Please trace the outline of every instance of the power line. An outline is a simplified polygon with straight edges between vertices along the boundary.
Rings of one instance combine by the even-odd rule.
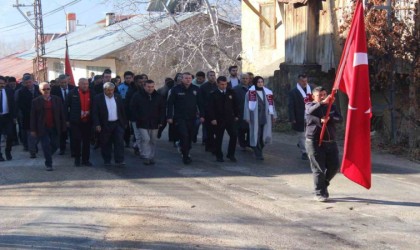
[[[74,0],[70,2],[55,9],[48,12],[42,15],[44,16],[41,17],[47,17],[52,15],[64,9],[69,6],[73,5],[81,1],[82,0]],[[0,31],[4,32],[8,31],[21,27],[25,26],[27,22],[25,21],[17,23],[2,27],[0,27]],[[36,20],[34,18],[30,18],[31,22],[32,21]],[[4,30],[5,29],[7,30]]]

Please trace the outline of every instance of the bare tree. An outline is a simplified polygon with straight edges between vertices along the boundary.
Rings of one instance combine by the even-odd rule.
[[[238,64],[237,57],[241,50],[240,15],[240,2],[221,0],[212,2],[205,0],[192,12],[172,13],[173,9],[163,6],[164,12],[154,13],[145,13],[138,24],[146,31],[151,34],[146,37],[136,40],[125,53],[118,55],[130,61],[131,65],[136,65],[142,72],[162,77],[171,76],[175,73],[184,71],[213,70],[219,73],[227,69],[229,65]],[[128,0],[118,1],[116,8],[122,13],[127,13],[127,11],[138,12],[142,11],[143,2]],[[169,22],[169,26],[163,29],[160,22]],[[185,5],[198,0],[180,1]],[[185,19],[186,14],[190,17]],[[161,71],[166,69],[166,73]]]

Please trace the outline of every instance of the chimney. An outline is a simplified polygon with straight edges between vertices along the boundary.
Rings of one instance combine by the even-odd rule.
[[[67,33],[70,33],[75,31],[76,29],[76,14],[74,13],[68,13],[66,17],[66,29]]]
[[[111,25],[115,23],[115,13],[106,13],[106,20],[105,18],[106,22],[105,25],[106,27]]]

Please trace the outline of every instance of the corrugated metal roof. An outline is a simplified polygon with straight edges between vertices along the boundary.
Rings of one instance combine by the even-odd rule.
[[[106,55],[119,50],[137,40],[141,40],[152,34],[156,29],[161,30],[169,27],[174,24],[172,17],[166,14],[160,14],[155,17],[139,15],[127,20],[105,27],[104,23],[97,23],[76,31],[67,35],[69,50],[69,56],[71,60],[84,60],[89,61],[98,59]],[[45,44],[45,58],[64,58],[65,54],[65,37],[60,38]],[[201,14],[199,11],[194,13],[182,13],[175,16],[175,19],[180,22],[197,15]],[[31,59],[35,58],[36,54],[34,50],[29,50],[18,55],[21,59]]]
[[[33,64],[32,60],[24,60],[26,59],[17,58],[18,53],[13,54],[0,59],[0,75],[7,76],[13,76],[19,79],[23,76],[24,73],[33,73]]]

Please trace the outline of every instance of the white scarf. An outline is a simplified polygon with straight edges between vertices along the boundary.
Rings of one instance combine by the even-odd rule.
[[[312,94],[311,92],[311,88],[309,84],[307,84],[306,90],[306,94],[305,92],[301,86],[299,85],[301,84],[297,84],[297,88],[301,94],[303,98],[306,98],[307,96]]]
[[[254,85],[249,89],[248,94],[249,92],[249,106],[248,104],[249,110],[254,111],[257,105],[257,92]],[[272,91],[265,87],[263,87],[264,92],[266,96],[265,100],[264,101],[268,102],[268,109],[270,114],[273,115],[274,113],[273,105],[274,105],[273,95]]]

